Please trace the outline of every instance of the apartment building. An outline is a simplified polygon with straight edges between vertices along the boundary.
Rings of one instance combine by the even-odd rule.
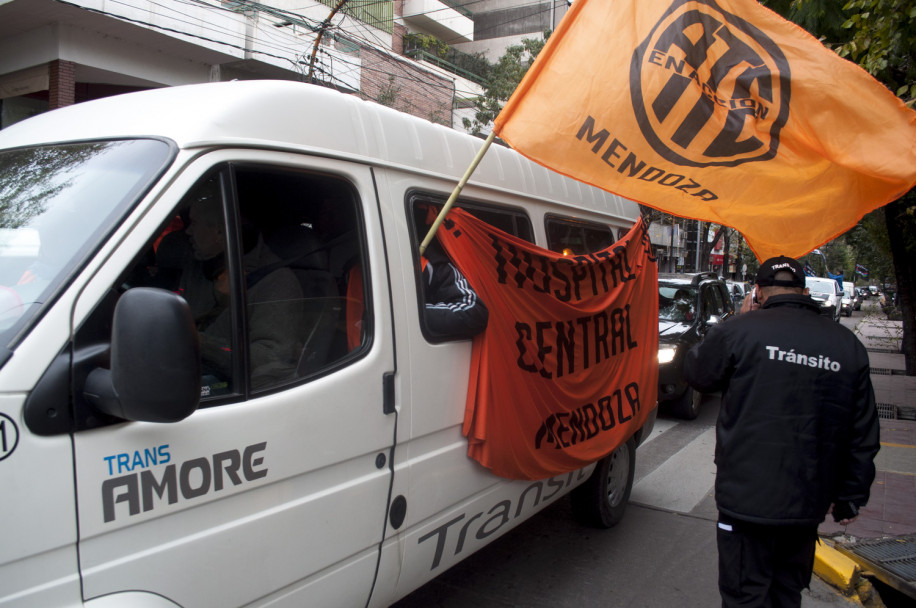
[[[460,116],[453,115],[457,101],[480,93],[482,80],[431,54],[405,55],[405,36],[421,35],[458,44],[473,41],[474,23],[470,12],[451,2],[431,0],[136,0],[0,0],[0,129],[34,114],[81,101],[142,89],[225,80],[275,79],[311,81],[361,96],[435,122],[460,127]]]

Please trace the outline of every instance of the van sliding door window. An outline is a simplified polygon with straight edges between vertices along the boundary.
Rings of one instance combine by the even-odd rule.
[[[224,165],[205,176],[185,195],[167,223],[130,268],[117,288],[117,293],[139,286],[157,287],[179,293],[189,304],[200,339],[202,366],[202,406],[244,399],[248,396],[278,389],[331,372],[368,348],[370,331],[369,294],[362,270],[365,262],[358,198],[350,184],[341,178],[257,165]]]
[[[566,255],[581,255],[603,250],[615,242],[614,232],[611,227],[602,224],[555,216],[547,216],[545,223],[549,250]]]
[[[487,315],[484,301],[482,306],[478,296],[449,260],[437,239],[432,240],[422,260],[417,254],[416,267],[418,303],[422,331],[427,340],[434,343],[468,339],[486,327]],[[482,204],[459,201],[456,206],[489,224],[503,231],[533,243],[533,232],[530,219],[521,211]],[[407,210],[411,228],[412,246],[416,252],[444,203],[436,197],[414,195],[408,199]]]

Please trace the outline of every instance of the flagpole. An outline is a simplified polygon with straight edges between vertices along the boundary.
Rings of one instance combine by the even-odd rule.
[[[483,145],[474,158],[471,163],[433,223],[419,247],[419,254],[424,255],[425,251],[445,217],[453,205],[461,191],[479,164],[483,157],[495,138],[496,134],[495,130],[490,132]]]

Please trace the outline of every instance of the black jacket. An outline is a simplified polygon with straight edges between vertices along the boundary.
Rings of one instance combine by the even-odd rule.
[[[850,330],[819,314],[817,304],[805,295],[782,295],[769,298],[762,310],[744,314],[711,329],[703,341],[688,353],[684,368],[689,383],[700,392],[723,392],[718,422],[715,458],[717,466],[716,499],[719,510],[732,518],[760,524],[791,525],[816,525],[823,521],[831,503],[848,500],[859,506],[866,504],[875,474],[873,460],[879,448],[879,426],[866,349]]]
[[[486,328],[488,321],[488,309],[460,271],[453,264],[434,241],[427,250],[422,270],[422,279],[425,302],[425,320],[427,328],[434,338],[452,339],[459,338],[470,338]]]

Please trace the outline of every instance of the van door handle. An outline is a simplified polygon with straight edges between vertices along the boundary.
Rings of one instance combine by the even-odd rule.
[[[396,412],[395,403],[395,397],[394,372],[387,372],[383,374],[383,414],[392,414]]]

